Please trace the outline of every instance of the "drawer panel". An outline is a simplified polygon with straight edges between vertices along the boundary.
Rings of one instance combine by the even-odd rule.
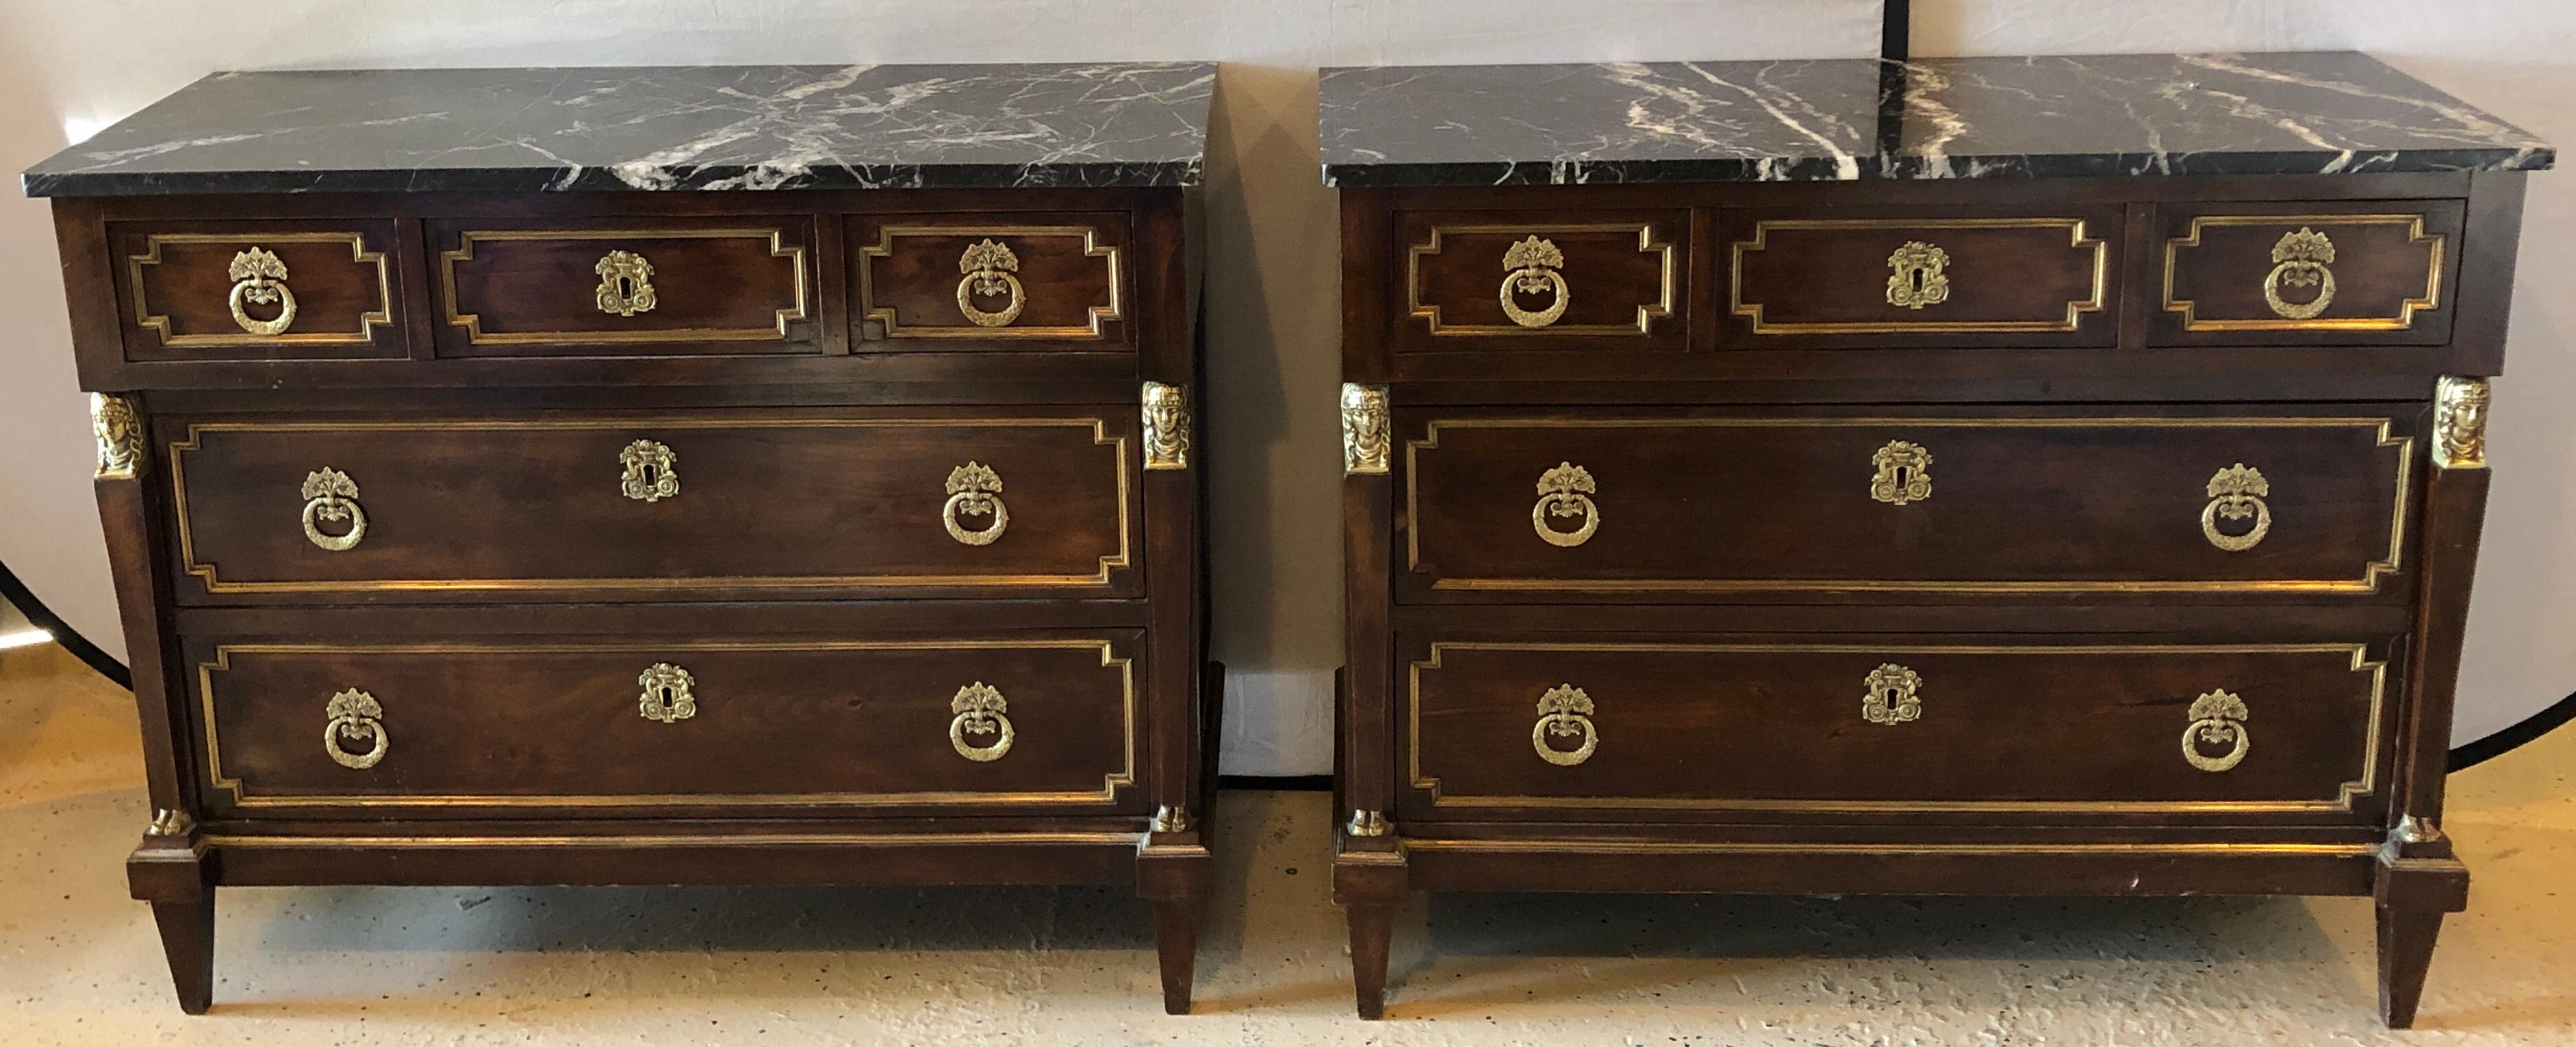
[[[1134,596],[1140,592],[1133,418],[1070,412],[1039,417],[991,417],[942,413],[709,412],[652,416],[560,414],[333,421],[226,416],[159,418],[173,490],[180,601],[199,605],[260,597],[386,600],[502,594],[624,599],[720,598],[750,590],[900,594]]]
[[[1612,599],[1668,600],[1673,593],[1844,592],[2048,593],[2373,593],[2401,566],[2415,448],[2412,415],[2328,413],[2263,410],[2194,417],[2139,414],[1818,417],[1771,414],[1512,417],[1401,415],[1404,595],[1411,599],[1454,598],[1479,593],[1584,593]]]
[[[731,216],[709,219],[610,219],[517,226],[481,221],[429,222],[442,307],[438,338],[442,356],[595,355],[815,352],[810,221],[802,217]]]
[[[2169,644],[2041,637],[1922,641],[1861,637],[1570,638],[1545,636],[1416,640],[1405,643],[1410,817],[1485,818],[1503,812],[1657,811],[1665,814],[1935,812],[2039,815],[2134,814],[2260,815],[2342,822],[2372,818],[2383,765],[2382,727],[2390,698],[2389,643]]]
[[[2116,339],[2116,311],[2107,308],[2117,281],[2121,226],[2117,208],[2083,208],[2052,215],[1988,215],[1951,210],[1903,211],[1841,208],[1732,212],[1728,217],[1730,310],[1736,326],[1728,342],[1735,347],[2032,345],[2109,346]]]
[[[2412,200],[2171,207],[2162,209],[2161,304],[2149,333],[2154,344],[2438,344],[2449,341],[2462,215],[2461,202]]]
[[[1685,350],[1689,216],[1685,209],[1626,212],[1398,212],[1398,233],[1404,248],[1395,349],[1421,351],[1563,349],[1586,345],[1637,350]]]
[[[534,817],[631,814],[638,808],[1111,809],[1127,805],[1137,771],[1137,630],[1093,634],[905,639],[654,638],[284,642],[225,636],[186,641],[208,798],[221,811],[266,816],[510,811]]]
[[[856,306],[852,311],[857,340],[869,352],[942,350],[1123,349],[1133,341],[1126,253],[1128,222],[1125,214],[1085,212],[1017,215],[931,214],[860,216],[849,218]]]
[[[409,353],[396,298],[401,263],[391,220],[259,221],[110,223],[111,248],[120,262],[116,275],[126,354],[131,361],[219,361],[403,358]]]

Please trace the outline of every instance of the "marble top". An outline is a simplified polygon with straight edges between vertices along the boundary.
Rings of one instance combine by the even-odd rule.
[[[494,191],[1190,186],[1200,178],[1215,67],[1194,62],[1030,65],[902,65],[221,72],[199,81],[23,172],[22,187],[31,196],[446,190]]]
[[[2551,145],[2360,52],[1955,58],[1886,63],[1876,59],[1326,69],[1320,91],[1322,157],[1326,183],[1347,186],[2062,176],[2402,172],[2539,169],[2555,163]]]

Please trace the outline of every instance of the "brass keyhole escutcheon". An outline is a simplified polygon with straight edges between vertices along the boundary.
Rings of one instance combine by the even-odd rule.
[[[1009,751],[1017,736],[1007,715],[1008,703],[998,690],[979,680],[958,690],[951,703],[954,716],[948,732],[952,746],[962,757],[977,762],[988,762],[999,759]],[[998,734],[998,739],[987,745],[976,745],[967,741],[967,736],[987,737]]]
[[[676,472],[676,454],[666,445],[647,439],[638,439],[626,446],[619,454],[622,469],[621,492],[627,498],[650,503],[675,496],[681,487]]]
[[[695,717],[697,711],[693,675],[685,669],[669,663],[656,663],[638,676],[640,690],[639,709],[643,718],[665,724]]]
[[[235,281],[228,298],[229,311],[236,324],[249,334],[265,337],[283,334],[291,327],[297,312],[296,298],[286,284],[288,270],[281,258],[269,251],[255,246],[235,255],[227,274]],[[254,319],[249,313],[247,305],[277,306],[277,316],[264,320]]]
[[[1563,251],[1551,241],[1533,235],[1508,247],[1502,261],[1507,273],[1499,289],[1500,308],[1511,321],[1525,329],[1550,326],[1562,317],[1570,303],[1570,287],[1560,271],[1565,263]],[[1549,305],[1533,312],[1521,307],[1516,295],[1549,295]]]
[[[623,250],[610,251],[594,267],[601,280],[596,292],[596,305],[601,312],[626,317],[653,310],[658,303],[658,296],[650,281],[655,269],[642,255]]]
[[[944,506],[942,516],[946,531],[955,541],[972,546],[989,545],[1003,534],[1009,522],[1009,513],[1000,496],[1002,481],[994,469],[971,460],[952,471],[945,484],[949,497]],[[990,516],[991,523],[979,531],[966,529],[961,518]]]
[[[2209,501],[2199,519],[2205,538],[2218,549],[2230,552],[2248,551],[2263,541],[2273,523],[2265,498],[2270,494],[2268,481],[2261,472],[2240,462],[2215,473],[2205,488]],[[2240,533],[2230,533],[2222,528],[2221,521],[2237,522],[2252,520],[2250,527]]]
[[[1562,684],[1544,693],[1537,706],[1540,715],[1531,732],[1531,742],[1538,756],[1549,763],[1558,766],[1574,766],[1585,762],[1596,751],[1599,740],[1598,730],[1591,718],[1596,707],[1584,690],[1571,684]],[[1565,749],[1551,743],[1551,739],[1581,739],[1573,749]]]
[[[346,551],[358,545],[367,533],[368,518],[356,499],[359,492],[354,480],[346,474],[327,467],[309,474],[302,485],[301,494],[306,500],[301,517],[303,533],[312,544],[327,551]],[[337,534],[328,533],[321,527],[323,523],[345,524],[347,529]]]
[[[962,315],[972,323],[983,328],[1008,326],[1020,315],[1026,304],[1025,289],[1015,275],[1020,265],[1019,259],[1006,243],[987,238],[967,248],[958,263],[963,276],[956,289],[956,303]],[[976,306],[975,299],[1005,297],[1005,307],[997,312],[988,312]]]
[[[2336,282],[2329,266],[2336,258],[2336,249],[2328,235],[2303,226],[2296,231],[2284,234],[2272,249],[2271,256],[2275,264],[2266,276],[2262,287],[2266,303],[2279,317],[2292,320],[2312,319],[2323,313],[2335,296]],[[2282,292],[2286,288],[2313,289],[2313,295],[2303,302],[2289,302]]]
[[[1890,442],[1873,454],[1874,472],[1870,486],[1872,500],[1895,505],[1903,505],[1928,499],[1932,493],[1931,479],[1928,471],[1933,457],[1924,446],[1901,440]]]
[[[379,702],[364,690],[348,689],[333,695],[326,704],[326,722],[323,739],[327,754],[337,763],[350,769],[363,770],[373,767],[385,757],[389,748],[389,735],[382,721],[384,712]],[[351,742],[370,746],[360,751],[353,751],[347,747]]]
[[[1893,272],[1887,282],[1886,299],[1891,306],[1917,310],[1946,301],[1951,291],[1944,271],[1950,260],[1946,250],[1928,242],[1910,240],[1892,253],[1887,262]]]
[[[2187,715],[2192,719],[2180,738],[2183,757],[2193,768],[2212,773],[2226,772],[2243,762],[2250,748],[2250,735],[2244,722],[2250,718],[2250,710],[2241,697],[2222,689],[2204,693],[2192,704]],[[2225,746],[2227,751],[2217,756],[2207,755],[2209,746]]]
[[[1545,471],[1537,485],[1538,499],[1531,512],[1532,526],[1542,540],[1559,547],[1574,547],[1586,543],[1598,529],[1600,518],[1598,507],[1590,496],[1598,491],[1596,482],[1585,468],[1562,461],[1559,466]],[[1550,518],[1571,519],[1579,517],[1583,522],[1574,530],[1560,530],[1549,522]]]
[[[1884,663],[1869,673],[1865,680],[1865,693],[1862,708],[1863,719],[1872,724],[1895,725],[1915,721],[1922,716],[1921,677],[1915,670],[1893,663]]]

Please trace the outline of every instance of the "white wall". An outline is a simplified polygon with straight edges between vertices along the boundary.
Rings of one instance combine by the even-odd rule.
[[[1218,654],[1235,672],[1226,759],[1230,773],[1320,773],[1327,770],[1330,671],[1339,662],[1336,246],[1331,194],[1316,179],[1313,68],[1318,65],[1862,55],[1876,48],[1875,0],[1594,0],[1588,3],[1473,3],[1460,0],[995,0],[934,5],[912,0],[455,0],[431,5],[292,0],[222,5],[165,0],[0,0],[0,170],[12,171],[216,68],[1207,59],[1225,62],[1208,179]],[[2559,0],[2293,2],[1917,0],[1921,54],[2351,47],[2370,50],[2554,140],[2576,142],[2576,124],[2554,104],[2576,92],[2576,12]],[[2576,474],[2558,455],[2576,421],[2561,412],[2575,367],[2562,338],[2576,307],[2532,292],[2569,276],[2570,176],[2536,177],[2511,377],[2498,385],[2492,450],[2500,471],[2475,619],[2460,737],[2476,737],[2576,689],[2576,644],[2563,642],[2576,611],[2551,598],[2576,579],[2576,554],[2557,503],[2576,496]],[[92,640],[119,649],[89,488],[90,450],[43,203],[0,197],[0,311],[18,337],[0,345],[0,559]]]

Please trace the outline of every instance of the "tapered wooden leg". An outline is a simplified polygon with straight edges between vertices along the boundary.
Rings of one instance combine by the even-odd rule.
[[[2445,914],[2437,908],[2381,904],[2377,907],[2378,979],[2379,1010],[2387,1027],[2397,1029],[2412,1027],[2437,939]]]
[[[214,945],[215,902],[213,889],[207,889],[200,899],[149,903],[162,941],[181,1010],[190,1015],[204,1014],[211,1006]]]
[[[1354,903],[1346,906],[1357,1013],[1364,1019],[1381,1019],[1383,1014],[1395,905],[1379,903]]]
[[[2383,1020],[2389,1028],[2408,1028],[2413,1023],[2444,914],[2465,908],[2468,878],[2464,865],[2452,859],[2383,858],[2376,885],[2379,1004]]]
[[[1187,1015],[1191,1009],[1197,939],[1203,906],[1198,899],[1182,899],[1156,903],[1156,932],[1165,1011],[1172,1015]]]

